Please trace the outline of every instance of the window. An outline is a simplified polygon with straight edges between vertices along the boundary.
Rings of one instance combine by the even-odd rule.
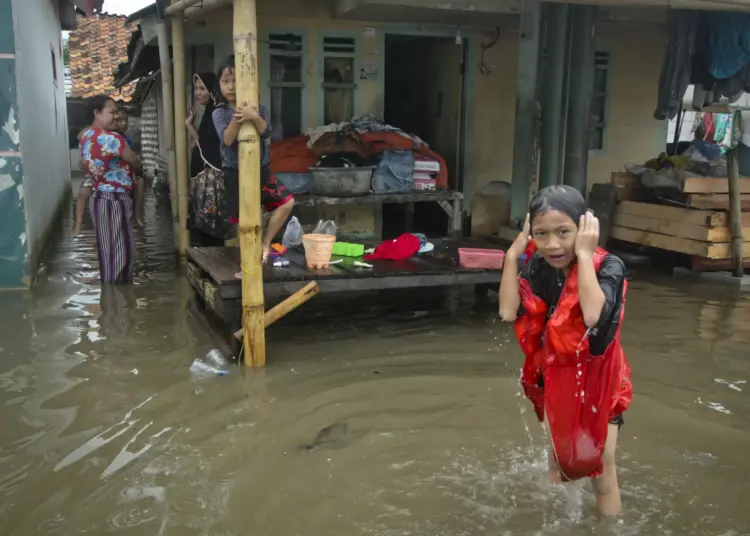
[[[352,120],[356,112],[355,100],[357,87],[356,65],[357,45],[355,37],[324,36],[322,46],[322,65],[323,69],[321,86],[323,90],[323,124],[346,122]]]
[[[53,82],[56,88],[58,85],[57,62],[54,48],[51,48],[52,73],[53,75]]]
[[[589,137],[589,150],[604,150],[604,145],[607,116],[607,112],[609,101],[610,67],[610,55],[608,52],[596,51],[594,61],[594,85],[591,104],[591,111],[592,125]]]
[[[268,69],[269,73],[270,103],[269,110],[271,115],[272,133],[272,140],[276,141],[301,134],[303,130],[303,103],[305,86],[303,62],[304,54],[304,41],[302,35],[291,33],[269,33],[268,38],[269,64]]]

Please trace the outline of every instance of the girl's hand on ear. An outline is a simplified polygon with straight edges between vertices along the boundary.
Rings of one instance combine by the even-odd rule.
[[[507,256],[511,257],[514,261],[520,259],[524,252],[531,238],[530,233],[530,217],[528,213],[522,230],[506,253]]]
[[[587,211],[580,219],[578,232],[576,237],[575,246],[575,252],[578,257],[585,256],[592,256],[598,245],[599,237],[599,221],[591,211]]]

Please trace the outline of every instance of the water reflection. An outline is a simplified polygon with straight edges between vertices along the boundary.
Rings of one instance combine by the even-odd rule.
[[[439,293],[388,293],[332,299],[321,296],[269,331],[269,369],[252,373],[234,368],[228,376],[196,380],[188,372],[189,363],[212,346],[186,313],[190,288],[176,273],[169,216],[150,198],[148,227],[139,232],[136,285],[100,288],[91,233],[73,241],[67,236],[48,261],[46,273],[33,293],[0,293],[0,306],[7,316],[0,328],[0,417],[4,426],[0,447],[0,534],[11,536],[82,533],[144,535],[332,534],[416,535],[745,534],[750,523],[750,514],[740,499],[748,489],[750,434],[750,368],[745,351],[750,333],[748,300],[729,290],[636,274],[629,294],[623,344],[632,364],[636,394],[624,426],[618,458],[624,506],[621,519],[598,521],[587,485],[550,490],[541,485],[545,464],[545,438],[517,384],[521,355],[510,330],[490,314],[465,309],[459,317],[448,316]],[[313,449],[300,448],[333,423],[346,423],[345,432]]]

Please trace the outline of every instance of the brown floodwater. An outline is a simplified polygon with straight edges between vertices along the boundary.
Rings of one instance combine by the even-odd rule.
[[[737,536],[750,534],[750,484],[750,301],[731,290],[633,270],[622,343],[632,364],[635,396],[621,433],[618,460],[624,512],[615,520],[598,520],[588,483],[548,490],[541,484],[546,466],[544,435],[517,383],[522,356],[510,329],[489,312],[472,311],[469,304],[456,316],[447,315],[444,301],[432,291],[314,300],[290,320],[269,330],[267,368],[259,372],[233,368],[228,376],[194,379],[188,368],[211,348],[211,342],[185,310],[191,292],[173,261],[169,216],[149,197],[147,229],[137,231],[138,255],[136,285],[103,289],[96,284],[97,262],[90,225],[82,238],[70,239],[68,216],[60,244],[50,254],[35,290],[0,292],[0,430],[0,533],[4,536],[115,534],[124,536],[259,535],[425,535],[692,535]],[[331,425],[320,442],[314,443],[319,431]]]

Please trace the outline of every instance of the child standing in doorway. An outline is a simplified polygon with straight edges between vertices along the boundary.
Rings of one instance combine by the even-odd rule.
[[[521,382],[540,422],[547,422],[551,439],[548,477],[551,482],[569,481],[585,477],[592,477],[598,511],[605,515],[617,515],[621,508],[615,461],[617,437],[632,396],[629,365],[620,344],[620,329],[623,319],[626,288],[625,267],[619,258],[598,247],[599,223],[596,217],[586,209],[583,196],[573,187],[556,185],[542,189],[534,196],[522,231],[507,252],[500,288],[500,315],[503,321],[513,322],[517,336],[526,357]],[[525,262],[519,271],[519,261]]]

